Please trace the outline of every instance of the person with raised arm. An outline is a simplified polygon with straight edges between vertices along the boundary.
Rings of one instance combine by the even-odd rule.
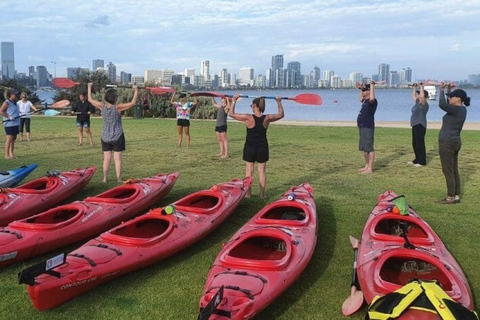
[[[95,113],[95,109],[91,103],[87,99],[87,93],[83,92],[79,94],[79,101],[75,102],[72,107],[71,113],[77,115],[76,119],[76,123],[78,134],[78,138],[79,140],[78,145],[81,146],[83,145],[83,132],[84,128],[89,139],[90,145],[94,146],[92,133],[90,127],[91,127],[90,116],[91,114]]]
[[[360,111],[357,118],[357,126],[359,129],[359,151],[364,151],[364,156],[365,166],[359,170],[361,173],[370,174],[373,172],[373,166],[375,158],[374,145],[374,134],[375,126],[374,117],[378,103],[375,97],[375,82],[373,81],[369,84],[363,84],[357,83],[356,87],[361,90],[359,99],[362,104]]]
[[[412,128],[412,144],[415,156],[414,160],[407,163],[412,164],[417,167],[421,167],[426,165],[426,156],[425,137],[426,133],[427,123],[426,115],[429,109],[429,105],[427,101],[428,97],[428,92],[425,90],[422,81],[418,84],[413,84],[413,88],[412,97],[415,104],[412,109],[412,113],[411,117],[410,124]],[[419,90],[416,88],[419,87]]]
[[[235,103],[239,99],[239,95],[234,95],[229,114],[235,120],[244,122],[246,126],[246,140],[243,151],[243,160],[246,161],[246,176],[253,177],[254,165],[256,161],[259,175],[260,195],[261,199],[265,197],[266,184],[267,180],[266,175],[266,164],[269,159],[269,150],[267,136],[267,130],[270,123],[284,118],[284,111],[281,98],[278,94],[275,99],[278,107],[278,112],[275,114],[263,114],[265,110],[265,98],[261,97],[253,99],[251,106],[252,114],[235,113]],[[247,193],[247,197],[251,197],[251,189]]]
[[[451,88],[455,86],[454,84],[447,84],[443,82],[440,86],[439,107],[446,112],[442,119],[442,125],[440,130],[438,139],[439,145],[439,152],[443,173],[446,179],[447,191],[447,196],[440,202],[444,204],[454,204],[460,202],[460,195],[461,191],[460,178],[458,167],[458,155],[461,148],[461,132],[466,119],[467,111],[466,106],[470,106],[470,98],[464,90],[458,89],[451,92]],[[447,103],[445,95],[449,98]],[[447,86],[447,94],[444,93]]]
[[[5,151],[5,159],[16,159],[14,151],[15,141],[17,136],[19,132],[20,116],[19,109],[15,102],[18,92],[11,90],[6,90],[4,95],[6,99],[2,104],[0,108],[0,113],[3,117],[3,122],[6,134]]]
[[[217,105],[215,98],[212,97],[212,103],[213,107],[217,109],[217,114],[215,131],[219,144],[220,148],[220,152],[218,156],[223,159],[228,158],[228,151],[227,128],[227,115],[230,109],[230,99],[227,97],[221,97],[221,103]]]
[[[104,154],[103,165],[103,178],[102,182],[107,182],[108,173],[113,152],[117,182],[122,182],[121,175],[121,161],[122,153],[125,149],[125,138],[122,125],[121,112],[122,112],[134,106],[137,100],[138,94],[138,90],[137,86],[133,86],[134,93],[131,102],[116,105],[118,96],[116,90],[111,88],[106,91],[104,98],[105,102],[94,100],[92,96],[92,83],[88,83],[88,100],[93,106],[101,111],[103,122],[103,127],[101,139],[102,149]]]
[[[31,116],[31,112],[32,108],[35,112],[38,110],[28,99],[27,101],[27,95],[24,91],[20,94],[21,100],[17,102],[17,105],[19,109],[20,119],[20,124],[19,129],[20,137],[19,141],[23,141],[23,134],[24,128],[25,128],[27,139],[29,142],[31,140],[30,127]]]
[[[174,91],[171,98],[171,103],[176,109],[177,126],[178,138],[178,147],[180,147],[182,143],[183,137],[183,131],[185,134],[187,142],[187,146],[190,147],[190,143],[191,141],[189,129],[190,125],[190,121],[191,113],[192,109],[197,106],[197,100],[194,96],[194,102],[187,102],[187,97],[185,93],[181,93],[179,96],[179,101],[175,101],[175,97],[176,93]]]

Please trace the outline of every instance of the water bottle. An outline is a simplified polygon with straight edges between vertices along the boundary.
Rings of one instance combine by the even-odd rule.
[[[287,197],[288,200],[291,201],[295,200],[296,198],[296,197],[295,193],[290,193]]]

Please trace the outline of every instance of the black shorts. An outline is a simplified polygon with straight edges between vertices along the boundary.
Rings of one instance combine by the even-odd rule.
[[[359,151],[370,152],[374,152],[374,129],[372,128],[368,128],[363,127],[359,128]]]
[[[19,133],[19,126],[12,126],[10,127],[5,127],[5,129],[6,135],[17,136]]]
[[[249,146],[245,145],[244,147],[243,154],[243,160],[245,161],[255,163],[253,162],[263,163],[267,162],[269,159],[269,150],[268,145],[264,146]]]
[[[107,152],[109,151],[120,152],[125,150],[125,138],[123,133],[116,141],[111,142],[107,142],[103,141],[103,138],[101,141],[102,147],[102,151]]]
[[[186,119],[177,119],[177,126],[188,127],[190,126],[190,121]]]
[[[220,133],[225,132],[227,132],[227,125],[222,125],[224,126],[217,126],[215,127],[215,131]]]

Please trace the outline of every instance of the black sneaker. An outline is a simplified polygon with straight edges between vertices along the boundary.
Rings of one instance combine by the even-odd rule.
[[[441,200],[440,201],[441,204],[455,204],[456,202],[455,203],[455,198],[451,197],[447,197]]]

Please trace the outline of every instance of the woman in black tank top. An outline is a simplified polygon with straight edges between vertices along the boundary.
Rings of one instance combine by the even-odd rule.
[[[274,114],[262,114],[265,110],[265,98],[261,97],[253,99],[251,106],[253,114],[241,114],[235,113],[235,105],[240,95],[234,95],[229,115],[235,120],[242,121],[246,124],[246,140],[243,152],[243,158],[246,162],[246,176],[253,176],[254,166],[255,162],[258,163],[257,167],[259,175],[260,193],[261,198],[265,198],[266,180],[266,163],[269,159],[269,153],[267,137],[266,133],[269,123],[282,119],[284,116],[284,112],[280,96],[276,97],[278,108],[278,113]],[[247,194],[247,197],[251,196],[250,189]]]

